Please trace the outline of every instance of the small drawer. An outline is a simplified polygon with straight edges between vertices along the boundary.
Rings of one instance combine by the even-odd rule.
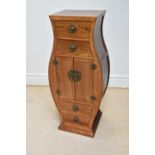
[[[84,117],[77,115],[73,113],[71,113],[63,112],[62,115],[63,113],[64,121],[69,122],[74,124],[88,126],[90,121],[90,117]]]
[[[66,40],[58,39],[57,46],[56,44],[56,49],[57,53],[61,54],[65,54],[76,55],[74,56],[79,55],[85,55],[92,56],[89,43],[88,41],[78,41]]]
[[[63,21],[55,20],[54,23],[55,27],[56,35],[58,38],[77,38],[88,39],[90,38],[90,34],[91,22],[87,22],[71,21]]]
[[[91,117],[92,111],[93,111],[92,107],[91,107],[87,105],[77,103],[73,103],[68,101],[64,101],[64,100],[60,102],[60,104],[62,111],[67,112],[71,112],[78,115],[86,117]]]

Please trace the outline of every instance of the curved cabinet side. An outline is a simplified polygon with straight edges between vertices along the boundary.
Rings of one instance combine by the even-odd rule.
[[[98,17],[96,23],[94,33],[94,44],[98,57],[99,58],[102,71],[103,85],[103,94],[101,95],[104,95],[106,91],[108,85],[110,73],[110,64],[108,52],[107,48],[104,41],[102,30],[103,23],[105,12],[103,14]]]
[[[96,31],[97,25],[96,27],[97,23],[96,24],[97,20],[98,19],[96,19],[92,22],[91,26],[90,37],[90,48],[93,56],[94,62],[95,65],[97,66],[95,70],[94,71],[94,78],[93,82],[94,90],[94,95],[96,98],[96,99],[93,103],[94,107],[91,118],[90,123],[90,128],[94,128],[96,121],[97,118],[100,118],[102,113],[101,112],[99,109],[101,103],[103,91],[103,84],[104,80],[103,82],[102,70],[100,60],[98,55],[97,50],[94,43],[95,38],[94,33]]]
[[[99,16],[96,19],[92,24],[90,42],[90,47],[94,58],[94,62],[97,66],[97,68],[94,75],[94,95],[98,96],[97,97],[96,101],[94,103],[96,106],[96,108],[94,108],[91,121],[90,126],[93,127],[95,122],[96,117],[101,113],[99,109],[103,95],[105,94],[108,85],[110,70],[109,58],[107,49],[103,38],[102,32],[103,18],[104,20],[105,11],[103,11],[103,13]]]
[[[63,119],[63,115],[62,117],[61,110],[59,104],[59,98],[57,93],[56,92],[58,89],[58,87],[57,83],[58,83],[57,79],[58,81],[57,76],[57,66],[53,64],[53,60],[55,60],[55,58],[54,54],[55,50],[54,51],[56,44],[55,33],[55,29],[54,24],[50,15],[51,26],[53,27],[53,36],[54,42],[53,40],[53,45],[50,58],[48,70],[48,74],[49,84],[52,96],[56,106],[61,118],[62,121]]]

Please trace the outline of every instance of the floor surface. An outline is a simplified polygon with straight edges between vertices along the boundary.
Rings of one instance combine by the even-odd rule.
[[[104,98],[102,101],[100,109],[103,113],[94,138],[91,138],[62,131],[58,130],[58,126],[60,122],[58,113],[55,105],[51,96],[49,87],[32,87],[28,86],[27,89],[27,155],[128,155],[128,89],[107,88],[108,89]]]

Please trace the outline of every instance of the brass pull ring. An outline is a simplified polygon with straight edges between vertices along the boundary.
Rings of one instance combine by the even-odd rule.
[[[72,108],[73,111],[75,112],[79,110],[79,107],[77,105],[73,105]]]
[[[76,45],[70,45],[69,47],[69,51],[72,52],[74,52],[76,49]]]
[[[70,25],[68,28],[68,31],[71,33],[75,33],[76,31],[76,27],[74,25]]]
[[[79,122],[79,118],[75,116],[73,119],[73,122],[78,123]]]

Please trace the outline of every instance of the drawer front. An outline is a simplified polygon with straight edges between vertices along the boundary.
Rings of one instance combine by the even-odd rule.
[[[63,112],[62,115],[63,113],[64,121],[69,122],[73,124],[80,125],[88,126],[90,121],[90,118],[88,117],[84,117],[76,115],[72,113],[69,113]]]
[[[81,55],[86,56],[92,56],[89,43],[88,41],[78,41],[66,40],[58,39],[57,46],[56,44],[56,49],[57,53],[62,54],[68,54],[77,56],[79,55],[83,56]]]
[[[85,53],[87,52],[91,53],[90,48],[89,42],[87,41],[78,41],[66,40],[58,39],[57,45],[56,48],[57,51],[63,53],[67,53],[65,52],[70,53],[74,53],[81,52]]]
[[[91,109],[93,108],[87,105],[82,104],[75,102],[74,103],[69,101],[62,100],[61,102],[60,100],[60,105],[63,112],[73,112],[71,113],[76,114],[80,116],[91,117],[92,112],[93,110]]]
[[[65,38],[77,38],[88,39],[90,38],[90,34],[91,22],[87,22],[71,21],[61,21],[58,20],[54,21],[54,22],[56,34],[57,37],[63,38],[67,37]]]

